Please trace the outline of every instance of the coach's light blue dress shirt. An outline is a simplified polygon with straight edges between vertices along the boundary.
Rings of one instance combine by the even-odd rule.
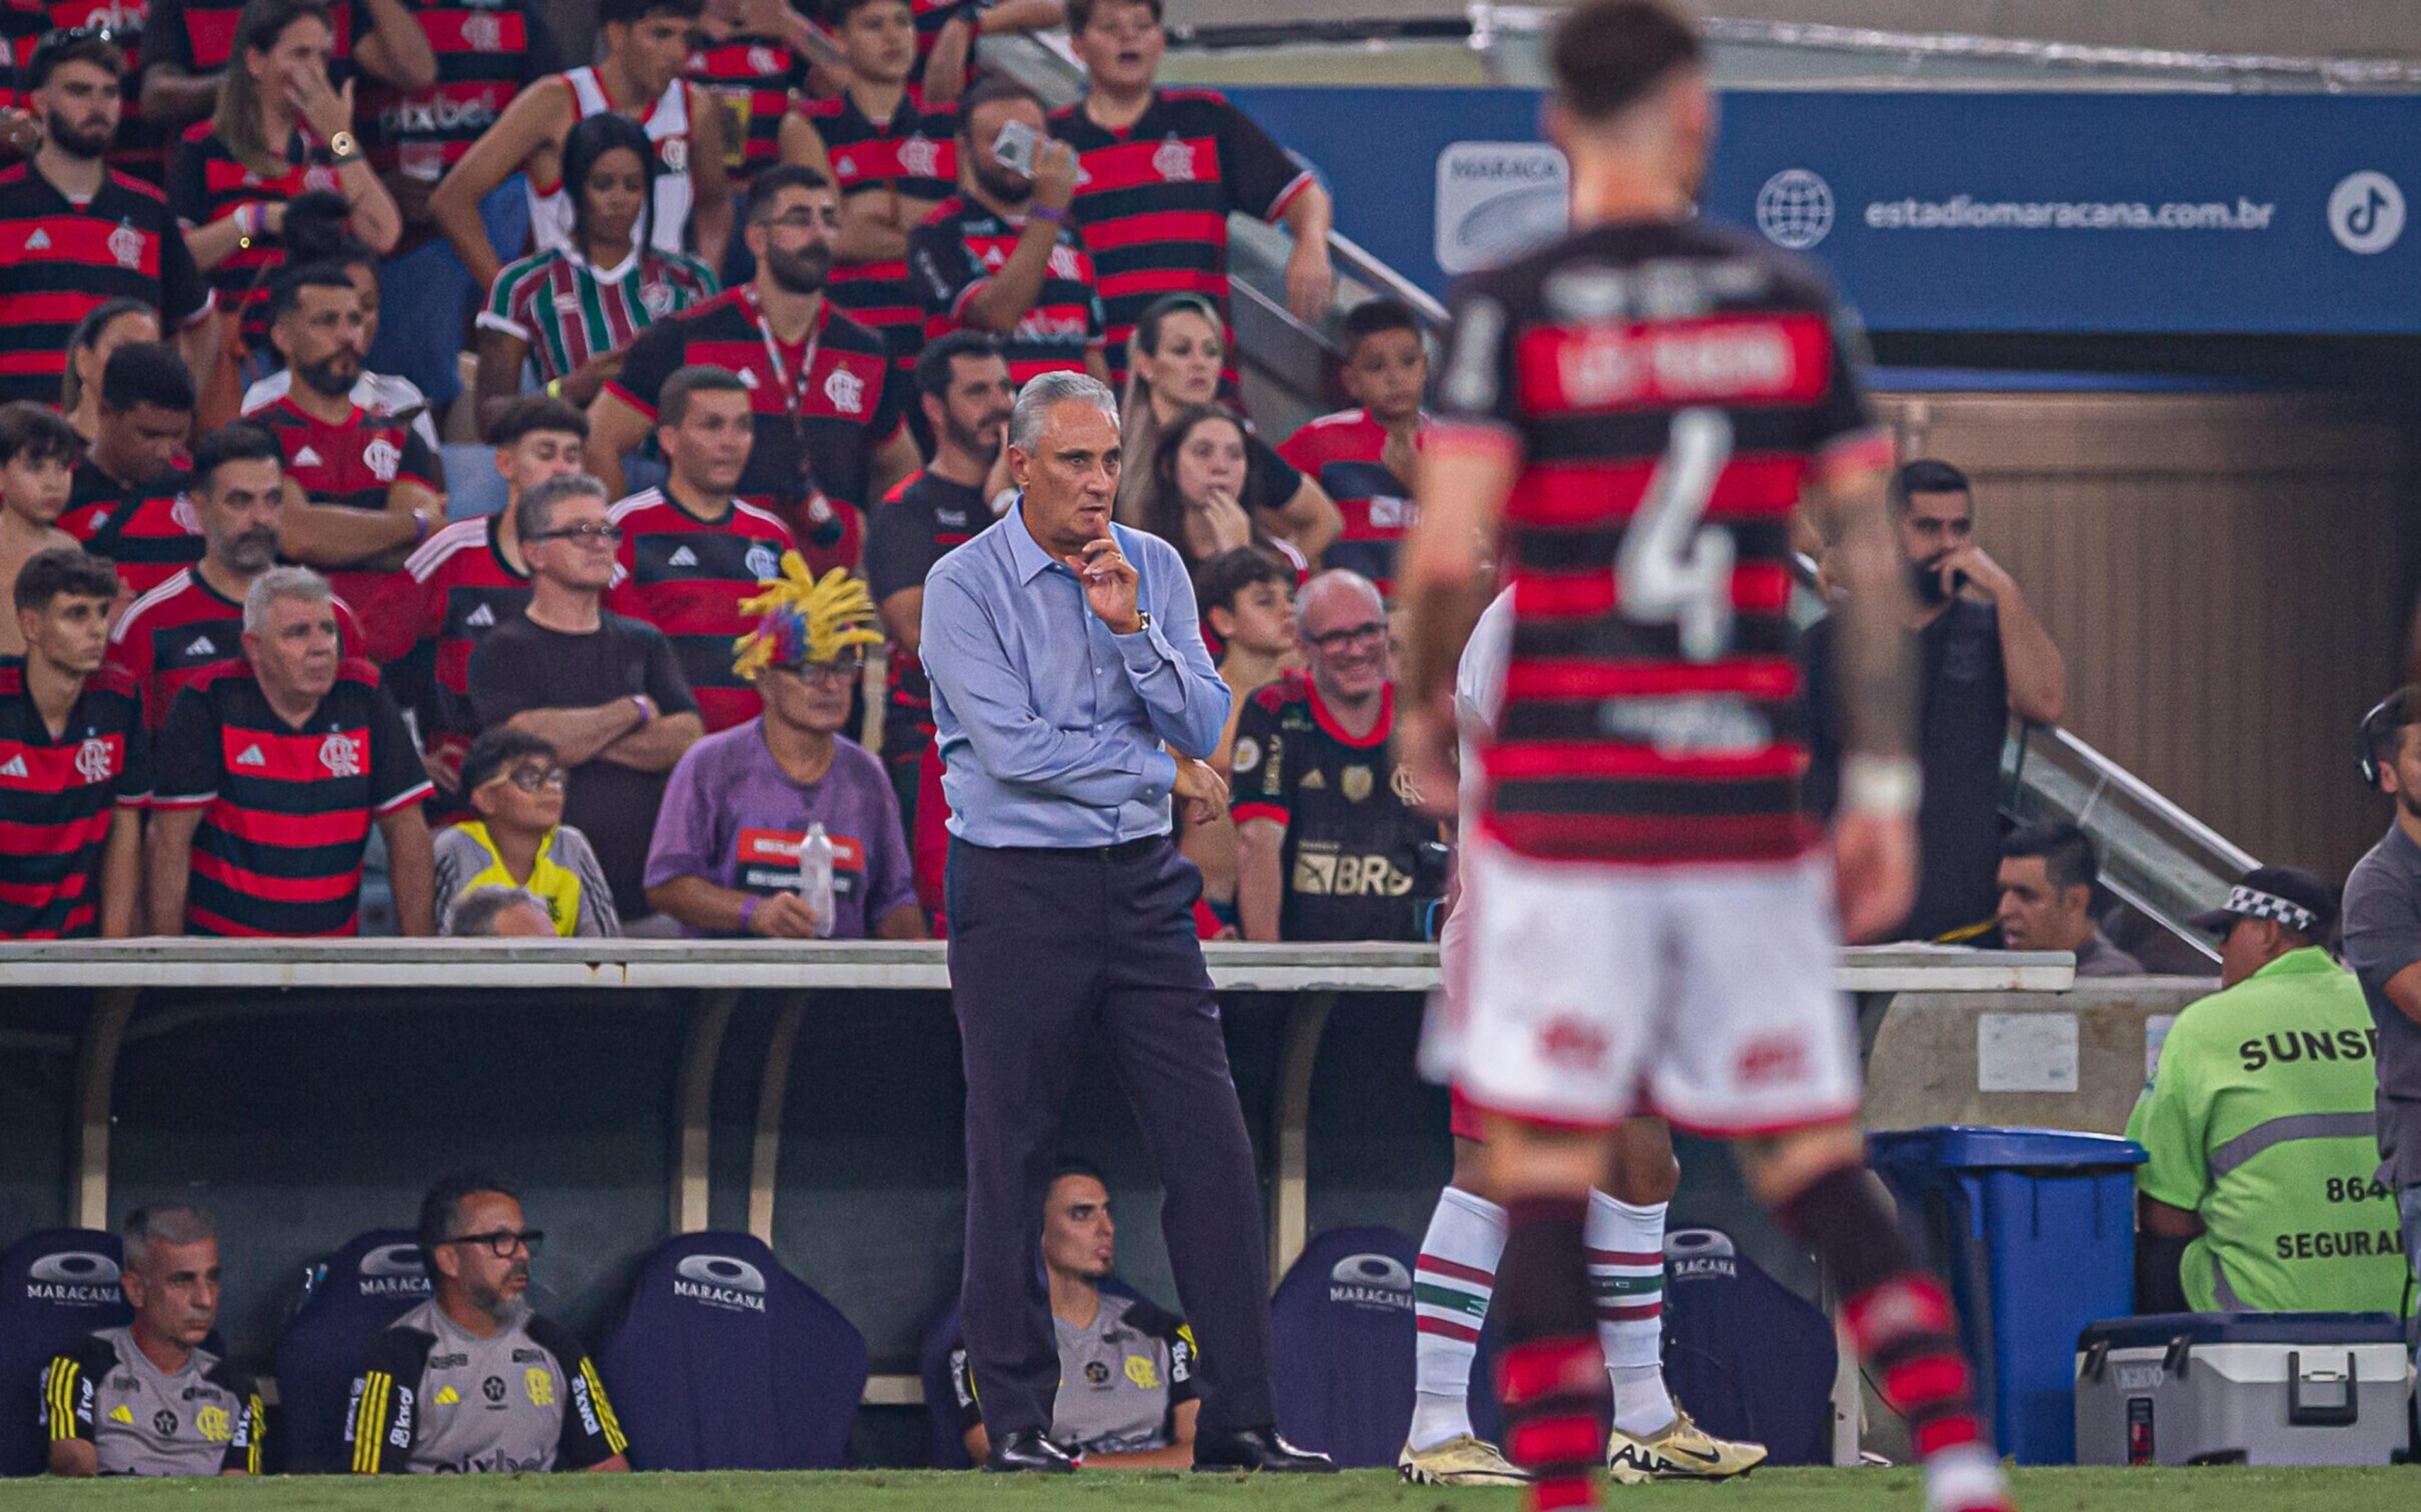
[[[985,847],[1080,848],[1113,844],[1168,832],[1176,762],[1161,744],[1200,759],[1213,753],[1232,702],[1201,638],[1191,584],[1177,549],[1156,537],[1114,523],[1112,537],[1139,575],[1137,605],[1150,616],[1150,624],[1133,635],[1117,635],[1089,609],[1075,573],[1038,544],[1022,519],[1022,497],[998,522],[936,563],[926,579],[919,655],[929,679],[951,834]]]

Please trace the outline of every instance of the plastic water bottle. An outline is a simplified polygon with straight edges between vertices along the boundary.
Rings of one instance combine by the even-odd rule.
[[[835,922],[835,848],[821,821],[813,823],[800,848],[798,893],[814,918],[816,938],[832,938]]]

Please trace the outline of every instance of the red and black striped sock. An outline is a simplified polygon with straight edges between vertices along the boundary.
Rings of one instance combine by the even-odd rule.
[[[1512,1462],[1533,1475],[1523,1501],[1528,1512],[1598,1507],[1592,1476],[1603,1454],[1611,1404],[1608,1380],[1598,1342],[1583,1239],[1586,1202],[1578,1195],[1569,1198],[1527,1198],[1507,1204],[1509,1235],[1496,1274],[1494,1307],[1507,1343],[1497,1364],[1497,1383],[1506,1423],[1506,1453]]]

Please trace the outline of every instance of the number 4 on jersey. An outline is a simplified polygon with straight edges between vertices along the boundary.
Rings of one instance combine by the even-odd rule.
[[[1672,420],[1668,447],[1651,474],[1637,510],[1625,532],[1615,568],[1617,611],[1634,623],[1677,625],[1681,656],[1695,662],[1720,658],[1729,641],[1733,617],[1731,585],[1736,552],[1728,531],[1699,524],[1734,445],[1729,417],[1720,409],[1694,408],[1679,411]]]

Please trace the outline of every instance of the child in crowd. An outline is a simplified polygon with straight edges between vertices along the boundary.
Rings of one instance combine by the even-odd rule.
[[[70,499],[72,468],[84,452],[84,443],[67,421],[46,408],[26,400],[0,405],[0,601],[6,600],[25,563],[35,554],[50,549],[77,549],[78,542],[55,524]],[[20,655],[27,649],[14,616],[0,616],[0,655]]]
[[[561,823],[568,778],[555,748],[547,740],[501,725],[480,735],[462,760],[462,789],[476,817],[439,832],[435,841],[435,915],[446,919],[453,898],[475,888],[497,886],[523,890],[545,904],[558,937],[618,936],[622,933],[609,884],[585,834]]]
[[[1391,596],[1396,544],[1412,524],[1415,457],[1426,418],[1420,407],[1429,376],[1428,353],[1417,320],[1410,306],[1392,299],[1374,299],[1353,308],[1341,322],[1346,359],[1341,381],[1357,406],[1307,423],[1277,450],[1290,465],[1317,480],[1344,515],[1342,533],[1323,554],[1323,567],[1359,571]]]

